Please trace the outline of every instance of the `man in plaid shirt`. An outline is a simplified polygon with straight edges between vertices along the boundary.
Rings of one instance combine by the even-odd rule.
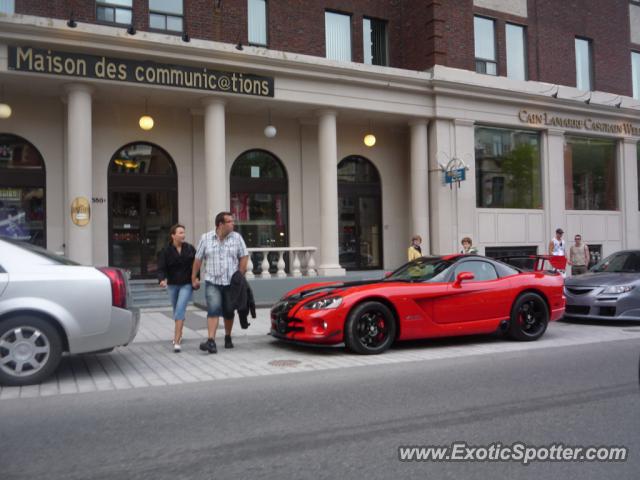
[[[220,212],[215,218],[215,230],[203,234],[197,246],[192,272],[192,284],[194,289],[199,289],[200,281],[197,277],[204,260],[205,295],[207,303],[207,314],[208,340],[200,344],[200,349],[212,353],[217,353],[215,338],[220,316],[224,316],[225,332],[225,348],[233,348],[233,343],[231,337],[234,315],[233,308],[229,299],[231,278],[238,269],[243,275],[246,271],[249,255],[246,245],[241,235],[234,231],[234,218],[230,212]]]

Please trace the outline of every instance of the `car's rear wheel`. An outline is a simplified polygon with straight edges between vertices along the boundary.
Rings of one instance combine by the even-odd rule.
[[[380,302],[372,301],[368,301],[356,306],[350,313],[346,322],[345,335],[345,343],[348,349],[360,354],[378,354],[383,352],[389,348],[395,339],[396,329],[396,325],[394,317],[389,308]]]
[[[27,385],[41,382],[51,375],[59,364],[62,354],[62,341],[58,332],[50,323],[40,318],[28,316],[17,316],[0,322],[0,383],[12,386]]]
[[[531,341],[536,340],[542,336],[547,328],[549,317],[549,312],[545,301],[540,295],[531,292],[523,294],[517,298],[512,308],[508,333],[512,339],[523,341]]]

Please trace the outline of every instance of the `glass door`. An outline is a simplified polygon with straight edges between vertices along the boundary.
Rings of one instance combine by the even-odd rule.
[[[382,249],[380,216],[380,198],[376,196],[361,196],[344,192],[339,195],[339,261],[341,266],[348,270],[361,270],[382,268]]]
[[[112,191],[110,195],[110,265],[130,271],[133,278],[153,278],[157,271],[157,253],[168,243],[168,233],[171,227],[175,222],[175,192],[168,191],[135,192],[125,191]]]

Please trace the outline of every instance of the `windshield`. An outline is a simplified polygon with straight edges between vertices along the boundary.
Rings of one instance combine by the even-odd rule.
[[[449,268],[454,262],[437,257],[424,257],[404,265],[387,277],[385,281],[432,282],[440,282],[445,281]]]
[[[633,252],[623,252],[610,255],[595,265],[590,270],[591,272],[624,273],[640,273],[640,255]]]
[[[40,247],[27,243],[8,238],[2,238],[2,240],[22,248],[56,263],[60,264],[69,265],[81,265],[68,259],[67,258],[53,253]]]

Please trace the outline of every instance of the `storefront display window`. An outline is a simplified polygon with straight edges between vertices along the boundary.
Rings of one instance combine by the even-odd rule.
[[[477,127],[475,133],[476,198],[478,207],[485,208],[506,208],[543,209],[542,198],[541,165],[540,156],[540,140],[538,132],[485,127]]]
[[[567,136],[565,142],[564,163],[566,210],[617,210],[617,175],[616,142],[612,140],[571,136]]]
[[[44,162],[41,155],[35,147],[23,138],[9,134],[0,134],[0,236],[8,237],[28,242],[39,246],[46,247],[45,208],[45,175]]]

